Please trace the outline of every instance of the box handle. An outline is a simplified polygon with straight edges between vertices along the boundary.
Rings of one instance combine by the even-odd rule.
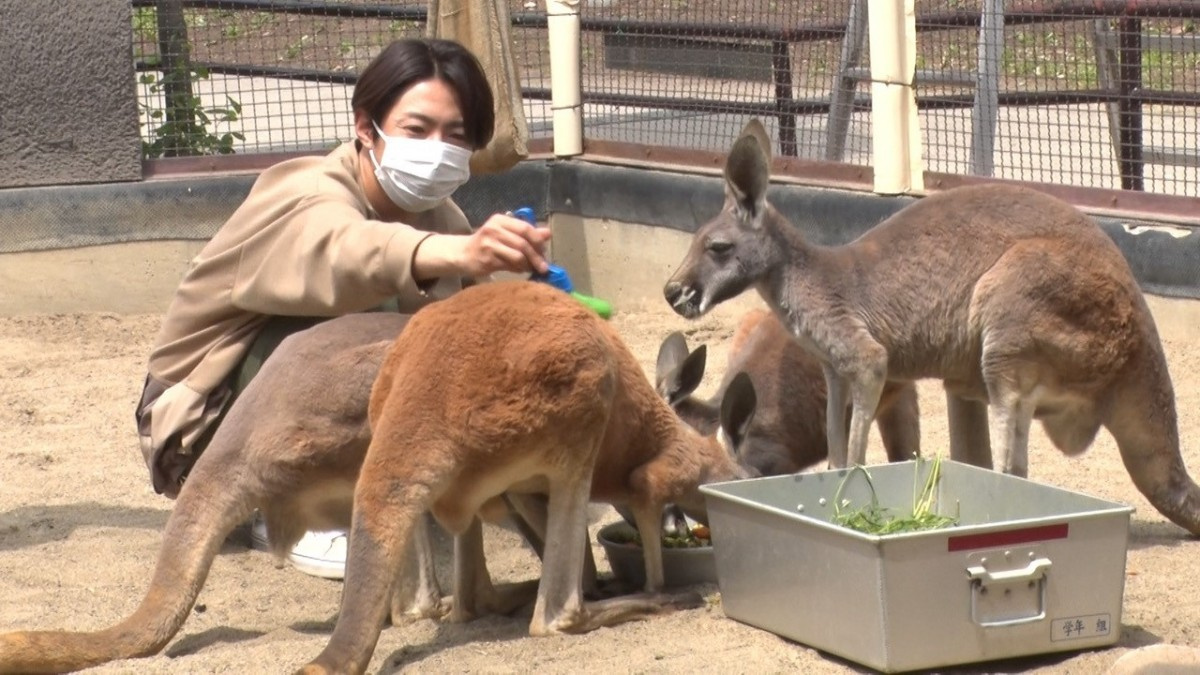
[[[971,566],[967,568],[968,578],[978,582],[980,586],[986,587],[990,584],[1009,584],[1022,581],[1036,581],[1045,576],[1045,571],[1051,567],[1051,560],[1047,558],[1038,558],[1032,560],[1023,568],[994,572],[989,571],[982,566]]]
[[[985,627],[1004,627],[1039,621],[1045,618],[1046,571],[1051,567],[1051,559],[1040,557],[1030,561],[1027,565],[1021,568],[992,572],[980,565],[967,567],[967,574],[974,588],[971,594],[972,616],[978,625]],[[1030,616],[994,621],[981,621],[978,616],[976,601],[978,593],[981,589],[985,589],[990,585],[1007,585],[1038,582],[1039,589],[1038,612]]]

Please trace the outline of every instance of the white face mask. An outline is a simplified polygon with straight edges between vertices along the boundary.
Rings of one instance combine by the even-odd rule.
[[[375,177],[391,201],[404,210],[412,213],[428,211],[447,198],[470,177],[469,163],[472,151],[434,139],[420,139],[385,135],[376,123],[375,130],[386,142],[382,158],[376,159],[373,149],[368,152],[375,167]]]

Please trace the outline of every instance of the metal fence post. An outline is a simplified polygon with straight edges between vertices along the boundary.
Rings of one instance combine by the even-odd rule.
[[[971,173],[982,176],[992,176],[994,171],[994,150],[999,100],[999,83],[1000,63],[1004,45],[1004,0],[985,0],[981,20],[979,40],[976,81],[976,91],[972,121]]]
[[[1123,17],[1118,22],[1119,45],[1118,50],[1119,93],[1118,110],[1120,146],[1119,163],[1122,189],[1144,191],[1143,132],[1142,102],[1140,95],[1142,84],[1142,23],[1139,18]]]
[[[827,137],[825,159],[831,161],[843,161],[845,142],[859,78],[848,71],[861,62],[862,51],[867,28],[868,10],[866,0],[851,0],[846,29],[841,48],[838,73],[835,79],[830,104],[830,113],[826,131]]]
[[[775,39],[772,43],[772,66],[776,105],[778,109],[780,154],[786,156],[797,156],[796,114],[788,111],[788,106],[793,100],[793,82],[791,61],[789,53],[790,42]]]
[[[193,108],[192,67],[190,61],[190,47],[182,0],[158,0],[155,7],[159,54],[161,62],[161,82],[165,102],[164,119],[172,133],[168,134],[162,156],[172,157],[190,154],[186,131],[193,121]]]

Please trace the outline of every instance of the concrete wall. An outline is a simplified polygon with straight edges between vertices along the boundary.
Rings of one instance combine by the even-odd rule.
[[[115,185],[0,190],[0,314],[88,311],[159,312],[165,307],[189,260],[241,201],[254,179],[253,175],[214,177],[198,176]],[[621,305],[661,302],[661,287],[683,256],[694,230],[720,208],[722,193],[719,178],[633,168],[597,166],[582,162],[529,162],[506,174],[473,178],[455,197],[474,224],[496,211],[532,204],[543,221],[552,213],[554,260],[567,268],[579,289]],[[1144,291],[1163,296],[1200,298],[1200,230],[1172,228],[1150,222],[1100,218],[1100,222],[1130,262]],[[849,241],[911,201],[840,190],[778,185],[772,188],[771,199],[810,240],[828,245]]]
[[[163,313],[191,257],[198,251],[203,242],[157,241],[0,255],[0,316],[102,311],[120,313]],[[684,254],[691,235],[666,228],[604,220],[555,217],[554,261],[569,268],[574,282],[584,290],[612,302],[616,310],[663,306],[662,285]],[[1200,324],[1199,300],[1147,296],[1163,340],[1196,340],[1195,326]],[[732,315],[762,303],[755,294],[747,292],[723,308]]]
[[[164,311],[191,258],[199,252],[204,240],[165,240],[135,242],[0,254],[0,316],[86,312],[155,313]],[[666,228],[565,215],[553,217],[554,241],[551,252],[554,261],[568,269],[576,287],[614,303],[618,308],[662,302],[661,287],[686,250],[691,235]]]
[[[0,187],[55,185],[137,180],[142,177],[137,105],[130,33],[131,12],[129,0],[62,0],[55,2],[32,2],[28,0],[0,0],[0,107]]]

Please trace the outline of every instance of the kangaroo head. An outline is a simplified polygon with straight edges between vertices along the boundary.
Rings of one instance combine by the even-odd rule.
[[[655,382],[657,392],[686,424],[703,434],[710,434],[718,427],[719,417],[717,408],[709,402],[692,396],[702,381],[706,365],[706,345],[702,344],[691,352],[683,335],[676,331],[664,339],[657,356]]]
[[[738,462],[738,448],[744,442],[755,413],[757,401],[753,385],[749,376],[744,372],[739,372],[732,380],[722,396],[719,412],[719,425],[714,436],[710,432],[699,437],[705,448],[700,453],[704,458],[705,470],[701,484],[757,477],[759,472]],[[676,500],[675,504],[694,520],[707,523],[707,512],[703,495],[696,486]]]
[[[752,118],[735,142],[727,158],[724,170],[726,200],[722,210],[695,233],[685,258],[664,287],[664,295],[676,312],[687,318],[696,318],[720,303],[738,295],[765,276],[776,263],[779,247],[764,230],[764,219],[769,209],[766,196],[770,175],[770,141],[760,121]]]

